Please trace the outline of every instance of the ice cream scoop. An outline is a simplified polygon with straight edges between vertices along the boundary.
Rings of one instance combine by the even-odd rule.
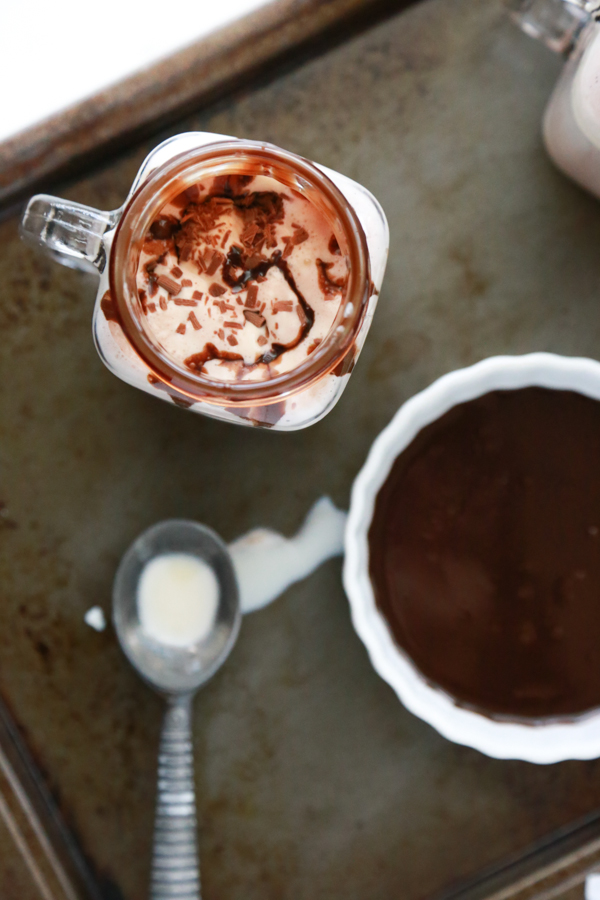
[[[157,524],[141,534],[125,553],[116,574],[113,590],[113,622],[123,651],[139,674],[168,701],[159,751],[158,788],[151,882],[151,900],[200,900],[200,891],[194,775],[191,734],[191,707],[193,695],[221,666],[231,651],[238,633],[241,618],[237,580],[231,558],[226,546],[212,530],[195,522],[184,520],[168,520]]]

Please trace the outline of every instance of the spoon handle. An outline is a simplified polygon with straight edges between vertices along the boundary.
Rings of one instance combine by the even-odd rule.
[[[151,881],[151,900],[200,900],[200,878],[197,845],[197,826],[193,758],[191,735],[191,696],[171,697],[165,714],[159,752],[158,777],[158,791],[155,826]]]

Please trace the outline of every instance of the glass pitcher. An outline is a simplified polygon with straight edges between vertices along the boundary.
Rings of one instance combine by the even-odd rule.
[[[377,200],[365,188],[345,176],[273,146],[209,133],[181,134],[162,143],[144,161],[122,208],[108,213],[46,195],[33,196],[22,218],[21,235],[64,265],[98,273],[99,285],[93,317],[93,334],[98,353],[109,369],[124,381],[162,399],[203,414],[241,424],[288,430],[304,428],[325,416],[342,394],[370,326],[386,265],[389,237],[386,218]]]
[[[566,57],[565,65],[546,108],[543,123],[544,142],[553,160],[567,175],[600,198],[600,1],[596,0],[508,0],[507,4],[512,17],[527,34],[540,40],[552,50]]]

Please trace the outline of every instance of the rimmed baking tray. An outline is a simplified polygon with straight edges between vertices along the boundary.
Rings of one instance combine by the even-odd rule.
[[[402,401],[443,373],[489,355],[541,350],[599,357],[600,204],[567,181],[548,161],[539,137],[542,112],[561,62],[508,23],[500,2],[427,0],[271,82],[195,114],[80,179],[54,187],[56,192],[105,209],[119,206],[149,145],[168,133],[195,128],[272,141],[359,179],[381,199],[390,222],[392,241],[387,277],[365,349],[340,404],[323,422],[303,432],[283,435],[226,426],[160,403],[115,380],[95,357],[90,330],[94,284],[19,244],[16,217],[0,223],[0,379],[0,685],[29,747],[106,897],[138,900],[146,896],[161,702],[129,671],[110,629],[98,634],[83,623],[84,611],[96,604],[108,612],[112,578],[118,559],[136,533],[162,517],[185,516],[205,521],[229,540],[260,524],[292,534],[317,496],[328,494],[342,507],[372,441]],[[441,893],[600,807],[600,764],[575,762],[549,767],[493,760],[447,742],[403,709],[389,688],[376,676],[351,626],[337,562],[333,561],[265,610],[247,617],[231,660],[196,700],[195,735],[205,897],[265,899],[423,900]]]

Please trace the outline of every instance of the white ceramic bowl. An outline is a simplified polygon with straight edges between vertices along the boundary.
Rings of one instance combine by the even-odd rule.
[[[353,487],[345,540],[344,585],[349,599],[354,627],[367,648],[374,668],[393,688],[404,705],[449,740],[469,746],[495,758],[515,758],[537,763],[551,763],[569,759],[590,759],[600,756],[600,708],[575,718],[535,720],[530,723],[489,718],[472,710],[457,705],[447,693],[427,682],[404,651],[396,644],[385,619],[377,608],[369,574],[368,535],[376,497],[399,453],[409,445],[420,430],[454,406],[495,390],[509,390],[532,386],[575,391],[600,401],[600,363],[590,359],[563,357],[542,352],[521,356],[504,356],[489,358],[470,367],[447,374],[405,403],[375,441]]]

